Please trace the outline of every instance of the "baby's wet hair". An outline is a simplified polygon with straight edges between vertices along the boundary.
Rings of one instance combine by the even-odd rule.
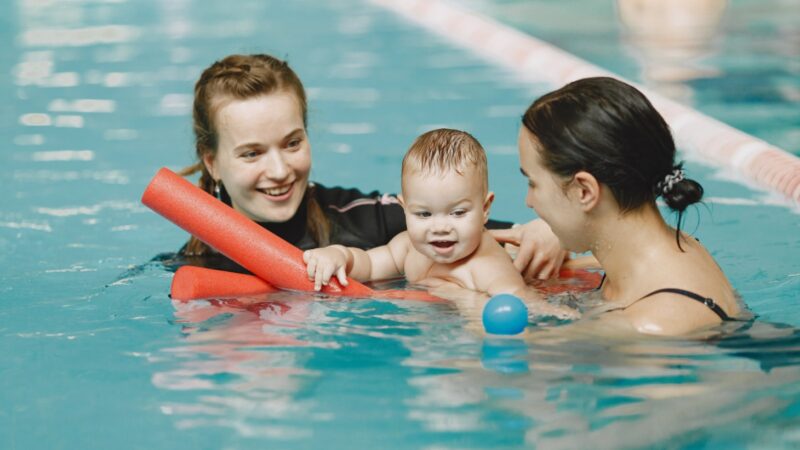
[[[403,180],[408,174],[416,172],[428,175],[439,175],[452,170],[463,176],[466,169],[474,167],[483,186],[484,192],[488,191],[488,166],[485,152],[478,140],[465,131],[442,128],[426,132],[418,137],[412,144],[403,159],[401,176]]]

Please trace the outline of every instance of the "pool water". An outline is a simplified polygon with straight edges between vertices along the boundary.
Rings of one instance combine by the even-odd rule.
[[[560,2],[525,1],[469,0],[467,4],[473,8],[557,46],[608,70],[641,83],[728,124],[767,141],[796,155],[800,155],[800,76],[800,8],[794,0],[741,0],[673,1],[642,8],[647,2],[624,0],[593,2],[582,0],[568,0]],[[565,11],[582,11],[569,16]]]
[[[435,126],[469,129],[486,147],[490,160],[490,183],[497,196],[492,217],[522,222],[534,216],[523,204],[525,182],[518,174],[516,138],[519,116],[532,99],[553,87],[529,84],[370,3],[355,0],[315,1],[171,1],[76,0],[67,2],[20,0],[0,4],[3,73],[1,184],[7,191],[0,210],[0,352],[0,447],[9,449],[340,448],[788,448],[800,446],[800,240],[798,211],[770,194],[751,190],[722,170],[690,160],[688,171],[706,187],[707,203],[689,214],[684,225],[709,248],[758,319],[749,327],[728,330],[709,339],[602,339],[545,322],[535,324],[527,339],[487,339],[473,332],[454,308],[445,304],[366,300],[333,300],[286,293],[253,299],[250,309],[232,308],[221,302],[173,303],[167,296],[172,274],[150,259],[158,253],[177,249],[187,238],[182,231],[139,204],[140,193],[159,167],[183,168],[193,158],[190,112],[192,84],[210,62],[232,52],[265,52],[288,58],[308,87],[316,182],[395,192],[399,189],[399,158],[416,135]],[[795,1],[729,1],[710,49],[692,61],[704,69],[664,88],[666,92],[713,116],[799,155],[798,8]],[[614,4],[577,0],[568,2],[518,1],[471,2],[467,4],[631,79],[645,81],[638,51],[616,23]]]

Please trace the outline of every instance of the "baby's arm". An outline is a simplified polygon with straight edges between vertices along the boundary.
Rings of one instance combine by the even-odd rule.
[[[357,248],[334,245],[322,248],[309,250],[303,253],[303,259],[307,266],[307,272],[310,280],[314,281],[314,287],[318,292],[322,286],[327,285],[331,277],[335,275],[342,285],[347,285],[347,275],[359,281],[367,281],[394,277],[402,274],[401,268],[408,252],[409,241],[406,233],[401,233],[386,245],[366,251]]]
[[[402,232],[394,237],[388,244],[368,250],[366,253],[370,261],[368,275],[368,280],[375,280],[393,278],[399,276],[404,275],[404,267],[411,245],[407,232]]]
[[[480,287],[491,296],[502,294],[512,294],[523,300],[530,312],[536,315],[548,315],[566,319],[575,319],[581,316],[579,312],[571,308],[548,303],[537,291],[526,285],[520,273],[515,270],[513,265],[490,258],[491,264],[482,264],[472,270],[475,277],[476,285]]]

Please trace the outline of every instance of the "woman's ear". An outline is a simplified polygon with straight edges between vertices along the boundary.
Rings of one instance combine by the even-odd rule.
[[[207,170],[212,177],[215,181],[219,181],[219,177],[217,176],[214,157],[210,152],[203,156],[202,160]]]
[[[596,178],[591,174],[585,171],[579,171],[574,176],[569,189],[570,193],[577,200],[583,211],[587,212],[593,209],[600,199],[600,185]]]
[[[489,191],[486,196],[483,206],[483,219],[484,225],[489,219],[489,215],[491,206],[495,197],[495,195],[493,192]]]

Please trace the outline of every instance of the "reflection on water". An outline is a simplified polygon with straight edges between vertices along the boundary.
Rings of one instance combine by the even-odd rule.
[[[719,75],[717,69],[704,63],[703,59],[715,53],[715,40],[719,31],[719,25],[727,5],[727,0],[617,0],[616,5],[623,32],[624,39],[641,62],[641,77],[645,84],[653,87],[664,94],[680,100],[691,100],[692,92],[686,81]]]
[[[519,184],[506,176],[519,171],[514,139],[521,109],[550,86],[529,86],[379,9],[357,0],[239,1],[222,1],[20,0],[1,3],[8,83],[3,84],[6,146],[0,178],[7,190],[0,216],[3,306],[0,315],[5,364],[1,371],[0,448],[177,448],[197,443],[197,448],[495,448],[632,446],[787,447],[798,444],[797,333],[761,323],[716,340],[655,342],[600,339],[588,332],[556,333],[556,323],[543,322],[526,339],[488,339],[471,332],[455,309],[447,305],[378,301],[329,301],[298,295],[174,305],[166,298],[170,276],[156,263],[117,277],[157,253],[178,249],[187,235],[137,203],[142,190],[158,166],[184,167],[193,155],[190,119],[192,86],[203,67],[228,52],[270,52],[289,59],[308,87],[316,182],[394,192],[402,153],[417,133],[435,124],[471,129],[487,145],[497,199],[493,211],[498,219],[528,221]],[[724,56],[712,58],[714,37],[685,61],[692,68],[709,63],[726,72],[725,77],[692,82],[700,108],[788,149],[797,149],[796,104],[798,97],[798,8],[789,0],[745,0],[727,5]],[[798,325],[798,270],[785,263],[797,255],[796,220],[787,212],[766,206],[743,188],[718,181],[695,166],[709,190],[714,215],[701,225],[702,237],[758,314]],[[610,11],[614,2],[494,1],[525,23],[538,24],[535,34],[633,79],[639,66],[617,57],[619,38],[613,10],[597,20],[599,5]]]
[[[273,293],[261,297],[172,303],[175,308],[175,325],[180,326],[182,337],[179,344],[162,349],[153,361],[162,369],[153,373],[152,382],[158,388],[190,394],[183,402],[167,401],[160,406],[161,412],[174,418],[179,429],[214,426],[229,428],[242,437],[262,436],[282,440],[313,438],[314,430],[326,426],[341,434],[338,425],[323,425],[343,418],[353,405],[364,404],[374,406],[382,396],[391,397],[383,384],[405,383],[405,377],[397,374],[407,351],[403,342],[409,336],[417,333],[414,311],[425,308],[424,304],[401,308],[391,302],[381,302],[334,300],[295,293]],[[395,413],[389,409],[375,420],[379,422],[391,421]],[[351,414],[370,414],[366,408],[356,408]],[[363,375],[365,385],[356,380]],[[367,434],[369,441],[378,435]]]
[[[198,392],[194,401],[180,403],[171,401],[160,405],[164,414],[177,417],[176,426],[181,429],[197,427],[219,426],[231,428],[243,436],[282,437],[301,437],[307,434],[304,429],[280,423],[285,418],[313,416],[313,400],[295,398],[305,379],[316,376],[315,372],[304,369],[304,363],[292,348],[309,344],[292,336],[290,330],[299,326],[310,317],[314,304],[312,299],[291,298],[286,294],[275,294],[268,301],[245,298],[241,299],[201,301],[187,303],[172,301],[175,308],[175,324],[180,326],[184,338],[180,346],[162,349],[165,357],[174,363],[173,368],[155,373],[152,378],[153,385],[163,389]]]
[[[182,344],[163,349],[152,382],[157,387],[191,394],[186,401],[162,403],[161,412],[175,418],[177,428],[223,426],[243,436],[266,436],[282,440],[316,440],[325,426],[351,414],[368,414],[376,424],[386,424],[378,404],[385,403],[426,432],[425,442],[446,447],[454,442],[549,448],[605,448],[736,444],[740,438],[756,446],[800,444],[800,435],[786,435],[782,430],[800,425],[800,330],[761,322],[729,324],[699,339],[666,339],[599,336],[596,329],[565,326],[540,326],[523,338],[484,337],[468,331],[455,309],[444,304],[323,299],[296,294],[273,294],[265,297],[174,304],[176,321],[183,335]],[[370,386],[378,373],[392,389],[376,393]],[[368,410],[346,413],[351,405],[370,405]],[[353,389],[352,378],[361,379],[361,389]],[[332,381],[343,377],[351,382],[345,385]]]
[[[711,442],[736,444],[744,436],[753,444],[785,446],[800,442],[798,434],[787,440],[784,428],[800,424],[800,333],[795,329],[783,329],[757,322],[751,329],[709,341],[663,340],[619,340],[549,332],[533,333],[530,339],[485,340],[480,361],[468,360],[429,362],[432,366],[458,368],[457,372],[409,380],[420,390],[420,398],[434,399],[414,404],[420,409],[412,416],[425,422],[430,430],[442,430],[442,417],[457,430],[466,422],[480,429],[499,427],[505,433],[518,432],[525,443],[545,448],[619,448],[660,446],[679,447]],[[479,407],[484,413],[479,419],[469,410]],[[504,418],[498,422],[494,414],[500,410]]]

